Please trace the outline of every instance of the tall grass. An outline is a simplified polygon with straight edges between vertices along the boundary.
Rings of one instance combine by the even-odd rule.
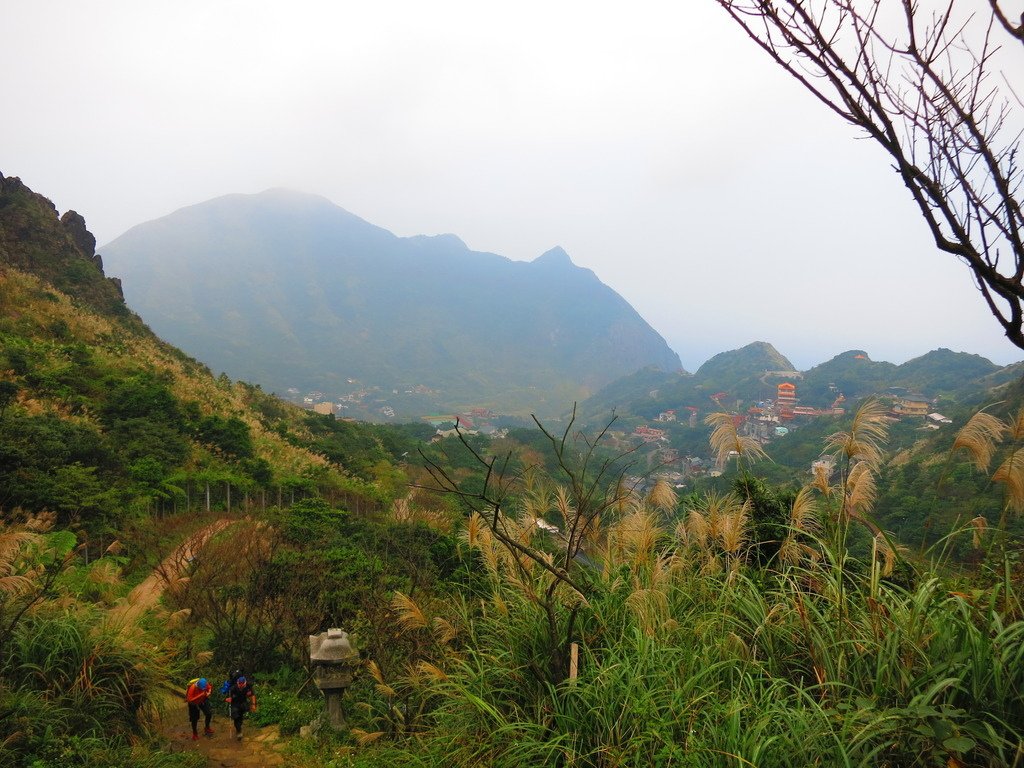
[[[1024,624],[1005,608],[1018,604],[1009,581],[994,584],[981,600],[952,590],[937,576],[922,576],[912,589],[888,580],[882,551],[868,564],[848,560],[844,535],[825,542],[795,528],[790,532],[817,554],[792,565],[780,560],[763,569],[745,566],[742,550],[731,547],[728,518],[743,514],[737,501],[716,500],[695,511],[708,523],[693,537],[684,526],[673,534],[658,527],[653,514],[635,506],[604,529],[605,541],[587,550],[594,567],[585,609],[578,614],[579,678],[552,685],[536,668],[538,649],[545,647],[548,619],[537,598],[548,578],[541,569],[511,562],[486,535],[473,537],[491,576],[489,599],[418,607],[417,632],[443,619],[454,638],[433,650],[440,674],[406,679],[429,703],[406,750],[422,761],[457,765],[658,766],[1010,766],[1024,763]],[[376,741],[355,764],[395,749]]]
[[[70,729],[76,732],[138,733],[150,723],[160,689],[165,684],[169,661],[166,655],[144,638],[132,636],[117,625],[107,623],[100,612],[90,608],[56,603],[29,616],[19,627],[6,662],[7,678],[12,687],[30,691],[66,710]]]

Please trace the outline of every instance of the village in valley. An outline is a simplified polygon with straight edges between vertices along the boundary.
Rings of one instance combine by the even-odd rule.
[[[762,394],[770,392],[772,396],[746,402],[730,392],[720,391],[698,397],[645,418],[627,413],[616,417],[605,435],[608,449],[636,455],[638,474],[629,481],[643,487],[662,479],[680,490],[696,477],[719,477],[725,469],[709,457],[705,419],[712,412],[733,412],[737,432],[764,445],[787,438],[792,432],[823,418],[842,417],[847,411],[847,398],[835,383],[829,383],[824,395],[810,398],[814,405],[801,401],[800,390],[804,377],[800,371],[764,371],[756,375]],[[385,423],[416,422],[433,427],[431,442],[439,442],[449,438],[478,436],[499,440],[508,436],[510,428],[534,426],[528,419],[496,413],[492,408],[481,406],[424,413],[441,393],[422,384],[388,389],[348,379],[349,392],[331,397],[317,390],[301,394],[299,388],[288,389],[286,398],[313,412],[345,421],[367,420]],[[903,387],[890,387],[874,395],[887,405],[887,417],[892,423],[907,422],[917,429],[933,431],[953,422],[937,410],[940,400]],[[832,459],[827,456],[818,456],[807,469],[822,468],[832,473]],[[649,393],[652,398],[661,394],[656,390]]]
[[[846,398],[834,383],[828,386],[834,398],[826,407],[801,405],[796,382],[803,378],[799,372],[764,372],[767,377],[785,375],[787,379],[777,384],[774,398],[761,400],[743,409],[743,403],[732,399],[727,392],[719,392],[709,397],[714,404],[703,413],[695,404],[661,411],[651,422],[638,423],[629,434],[612,434],[622,446],[630,441],[649,447],[649,455],[658,467],[648,480],[634,478],[638,484],[646,485],[656,480],[664,480],[678,488],[684,488],[688,479],[697,476],[717,477],[724,470],[705,455],[687,455],[676,448],[677,425],[684,425],[691,430],[700,429],[708,412],[733,412],[738,434],[753,438],[763,445],[785,437],[793,431],[819,418],[843,416],[846,412]],[[876,396],[888,406],[887,418],[893,423],[904,421],[915,423],[921,430],[933,431],[953,421],[935,410],[937,400],[901,387],[892,387]],[[834,464],[830,456],[821,456],[808,469],[823,468],[831,475]]]

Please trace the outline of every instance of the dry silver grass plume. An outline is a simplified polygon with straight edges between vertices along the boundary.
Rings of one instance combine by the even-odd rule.
[[[409,631],[428,628],[429,624],[426,616],[420,607],[409,597],[400,592],[396,592],[392,600],[392,608],[396,613],[399,624],[403,630]]]
[[[633,554],[635,560],[644,560],[652,553],[658,541],[664,534],[653,514],[646,509],[642,508],[627,515],[615,526],[617,538],[624,550]]]
[[[416,667],[418,672],[425,678],[433,680],[438,682],[442,682],[448,679],[447,674],[437,666],[427,661],[423,660],[418,663]]]
[[[858,461],[851,469],[848,476],[847,483],[846,512],[853,517],[859,518],[873,506],[876,496],[876,487],[872,467],[869,461]]]
[[[994,482],[1002,483],[1006,489],[1008,506],[1018,513],[1024,510],[1024,452],[1016,449],[997,469],[992,478]]]
[[[635,589],[627,598],[626,605],[635,616],[642,631],[649,636],[653,636],[663,624],[669,613],[668,599],[665,593],[657,589]]]
[[[433,631],[436,638],[441,645],[446,645],[452,642],[457,637],[457,631],[454,625],[447,620],[441,617],[435,617],[433,621]]]
[[[730,455],[734,453],[750,462],[767,457],[766,453],[758,441],[749,436],[738,434],[738,416],[730,413],[711,413],[705,419],[705,423],[714,428],[709,440],[710,444],[716,455],[717,464],[721,469],[726,463]]]
[[[700,510],[692,508],[686,520],[686,528],[687,540],[702,550],[707,549],[710,532],[710,526],[708,520]]]
[[[991,414],[983,411],[976,412],[963,428],[958,432],[953,444],[952,451],[963,449],[968,453],[971,461],[979,471],[987,472],[997,446],[1008,429],[1005,423]]]
[[[481,515],[477,512],[473,512],[466,521],[465,527],[461,534],[463,541],[471,548],[475,548],[479,546],[480,542],[480,535],[481,531],[486,529],[486,524]]]
[[[849,431],[835,433],[826,440],[826,451],[843,455],[850,464],[856,461],[865,462],[876,468],[881,462],[882,453],[881,445],[887,439],[888,429],[888,419],[885,407],[876,399],[868,398],[860,405],[855,414]]]
[[[397,695],[396,691],[385,682],[381,671],[376,662],[371,660],[366,665],[369,672],[375,681],[375,688],[381,695],[387,698],[392,698]]]
[[[724,551],[733,557],[737,556],[747,539],[749,516],[749,501],[740,506],[733,509],[722,516],[719,531],[720,542]]]
[[[792,506],[790,524],[792,528],[798,531],[812,533],[817,531],[819,522],[817,504],[810,487],[805,486],[799,490]]]
[[[978,515],[970,521],[973,531],[972,542],[975,549],[981,548],[982,539],[988,527],[988,521],[984,516]]]
[[[0,534],[0,576],[5,576],[13,573],[17,563],[22,557],[22,553],[25,548],[40,541],[39,536],[33,532],[22,530],[2,530]]]
[[[779,552],[779,556],[782,561],[791,565],[797,565],[800,563],[802,551],[799,544],[791,532],[783,540],[780,545]]]
[[[655,484],[648,494],[646,501],[649,506],[664,512],[671,512],[676,508],[677,502],[677,496],[675,491],[669,483],[663,479],[659,479]]]
[[[358,728],[352,728],[350,732],[357,742],[358,746],[367,746],[377,741],[385,735],[384,731],[369,732]]]
[[[881,556],[883,563],[881,571],[881,575],[884,577],[890,577],[894,571],[897,559],[895,551],[890,545],[886,537],[879,533],[874,537],[874,550]]]
[[[1012,421],[1008,422],[1007,426],[1010,438],[1015,442],[1020,442],[1024,437],[1024,406],[1016,414]]]
[[[830,467],[824,463],[819,462],[812,467],[813,479],[811,483],[811,487],[818,491],[824,498],[831,498],[836,489],[830,482]]]

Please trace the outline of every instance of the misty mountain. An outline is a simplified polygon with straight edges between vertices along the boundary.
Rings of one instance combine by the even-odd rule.
[[[677,355],[623,298],[557,247],[529,263],[471,250],[454,235],[398,237],[347,212],[322,197],[273,189],[257,195],[230,195],[182,209],[163,218],[136,226],[102,249],[110,272],[122,278],[127,302],[158,334],[214,368],[280,392],[290,387],[336,394],[358,385],[403,391],[418,386],[436,391],[435,404],[450,406],[473,404],[509,411],[555,412],[620,376],[652,364],[671,370],[681,366]]]

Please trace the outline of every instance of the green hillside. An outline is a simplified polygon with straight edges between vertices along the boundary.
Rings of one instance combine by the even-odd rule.
[[[263,504],[284,492],[321,490],[377,506],[387,499],[370,477],[359,478],[311,449],[315,441],[305,413],[264,394],[259,388],[212,376],[207,368],[156,338],[126,306],[90,252],[82,251],[49,202],[14,180],[5,179],[0,194],[0,364],[5,406],[0,424],[0,505],[8,509],[59,511],[61,523],[76,522],[95,538],[110,533],[128,516],[143,511],[168,511],[205,506],[207,487],[216,506]]]
[[[776,350],[771,344],[758,341],[736,350],[719,353],[704,363],[695,374],[696,378],[712,387],[719,386],[727,388],[753,375],[759,376],[768,371],[779,371],[783,372],[795,370],[793,364]]]
[[[774,396],[778,381],[789,380],[776,374],[793,371],[792,363],[766,342],[754,342],[742,348],[718,354],[703,364],[695,374],[658,374],[656,370],[641,371],[613,382],[582,403],[579,409],[585,420],[595,423],[613,410],[621,415],[651,419],[664,410],[694,407],[701,414],[727,407],[739,401],[749,403]]]
[[[962,397],[984,388],[983,380],[1004,370],[979,355],[954,352],[948,349],[938,349],[899,365],[881,361],[873,361],[863,350],[850,350],[805,372],[803,381],[800,385],[800,396],[804,401],[814,405],[825,405],[833,399],[836,391],[854,399],[885,391],[890,388],[901,388],[933,397],[943,395]]]

